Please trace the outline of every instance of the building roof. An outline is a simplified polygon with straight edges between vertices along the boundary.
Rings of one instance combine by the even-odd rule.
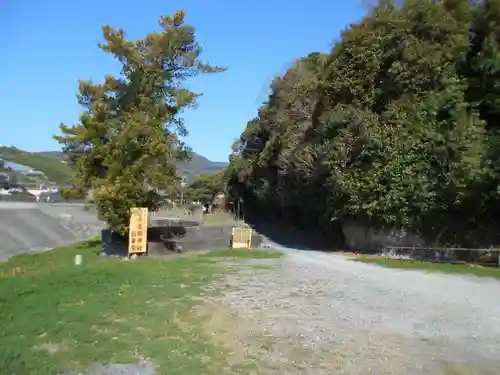
[[[11,169],[16,172],[26,175],[27,174],[46,175],[42,172],[34,169],[27,166],[23,165],[13,162],[5,160],[4,161],[1,157],[0,160],[3,160],[4,164],[5,167]]]

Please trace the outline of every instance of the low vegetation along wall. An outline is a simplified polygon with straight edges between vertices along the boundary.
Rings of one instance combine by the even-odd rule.
[[[430,243],[421,237],[407,232],[403,230],[379,229],[374,229],[364,225],[351,221],[347,221],[342,224],[342,229],[345,239],[347,247],[352,250],[371,253],[377,253],[384,256],[391,257],[399,257],[412,259],[457,262],[462,261],[497,265],[499,253],[496,249],[472,249],[460,248],[454,251],[452,247],[446,248],[440,248],[438,244]]]

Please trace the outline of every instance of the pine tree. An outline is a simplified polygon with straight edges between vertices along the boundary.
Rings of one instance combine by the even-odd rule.
[[[106,26],[102,27],[105,42],[97,44],[104,52],[110,54],[120,62],[122,67],[120,76],[106,76],[103,83],[95,83],[91,81],[79,81],[78,103],[84,108],[78,124],[73,126],[59,125],[62,134],[54,137],[61,144],[75,170],[72,181],[74,190],[88,195],[87,203],[95,205],[102,220],[106,222],[111,230],[122,234],[126,234],[130,209],[135,206],[143,206],[155,211],[162,202],[157,191],[177,183],[175,161],[187,158],[189,150],[181,140],[188,132],[180,115],[183,110],[194,105],[199,94],[190,91],[181,85],[188,78],[203,73],[222,72],[224,68],[211,66],[199,60],[201,49],[195,37],[195,29],[185,24],[185,11],[177,11],[172,18],[167,15],[160,18],[161,31],[148,34],[142,39],[132,41],[127,39],[124,30]]]

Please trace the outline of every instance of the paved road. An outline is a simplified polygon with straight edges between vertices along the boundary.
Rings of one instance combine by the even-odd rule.
[[[103,225],[98,221],[94,212],[85,211],[82,204],[44,204],[17,202],[0,202],[0,260],[4,260],[14,255],[27,252],[42,251],[77,241],[92,238],[98,235]]]
[[[342,256],[310,251],[300,251],[273,244],[288,255],[284,260],[266,261],[269,267],[243,267],[227,276],[224,285],[231,285],[221,300],[249,322],[241,326],[240,336],[275,338],[274,345],[265,345],[266,349],[252,353],[271,364],[268,374],[324,374],[473,375],[500,374],[500,282],[494,279],[469,277],[391,269],[355,262]]]

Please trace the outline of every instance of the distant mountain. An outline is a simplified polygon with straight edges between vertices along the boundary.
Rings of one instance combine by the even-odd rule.
[[[178,167],[179,175],[185,176],[189,180],[201,174],[214,173],[219,171],[225,168],[229,164],[226,162],[214,162],[196,153],[192,153],[192,157],[190,163],[179,163],[177,167]]]
[[[178,166],[179,175],[185,176],[189,180],[201,174],[214,173],[226,167],[229,164],[225,162],[214,162],[198,154],[193,152],[191,160],[189,163],[179,163]],[[60,151],[47,151],[43,152],[37,152],[33,154],[46,158],[53,158],[63,162],[64,158],[64,154]]]

